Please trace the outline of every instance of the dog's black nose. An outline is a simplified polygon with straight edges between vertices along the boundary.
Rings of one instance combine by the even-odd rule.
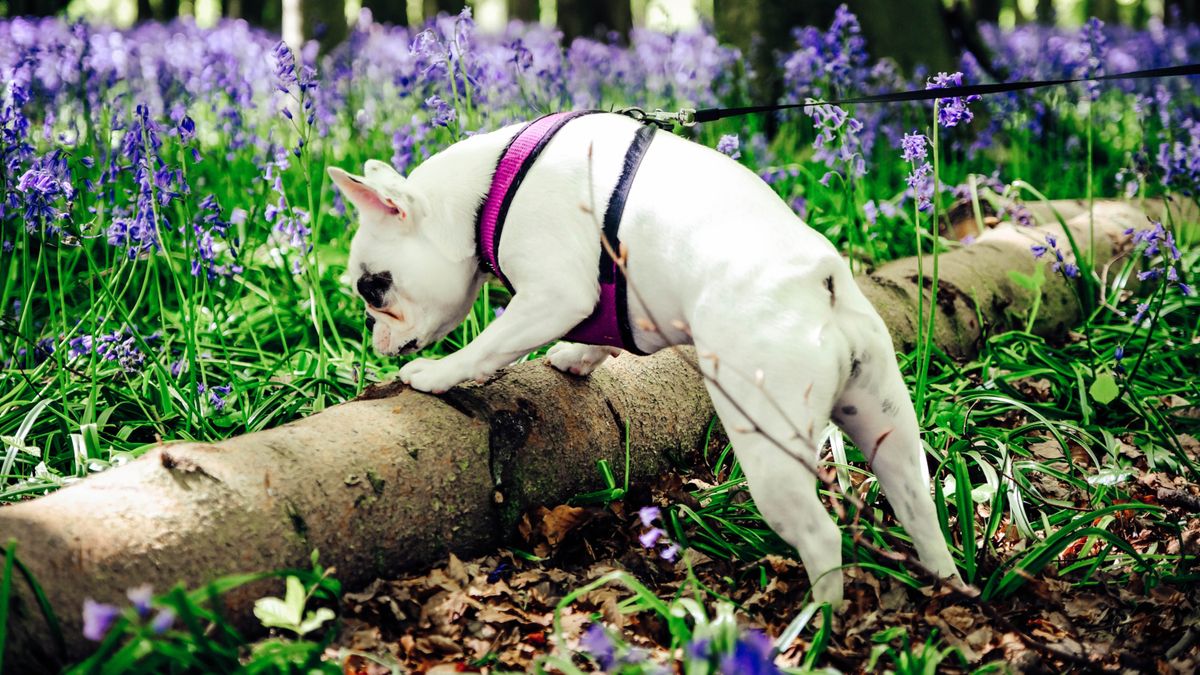
[[[375,274],[368,274],[361,276],[357,282],[357,290],[367,303],[373,307],[382,307],[384,303],[384,297],[394,282],[389,271]]]
[[[369,313],[367,313],[365,318],[365,322],[366,328],[369,331],[373,330],[376,322],[375,318]]]

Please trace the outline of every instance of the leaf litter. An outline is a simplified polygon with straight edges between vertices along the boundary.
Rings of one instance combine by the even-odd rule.
[[[630,572],[663,599],[695,594],[696,581],[735,602],[740,623],[777,637],[806,605],[809,584],[801,563],[789,557],[768,555],[759,560],[720,560],[691,548],[676,562],[667,562],[637,544],[637,511],[617,501],[607,507],[562,505],[532,509],[518,525],[522,555],[515,549],[466,560],[454,556],[425,573],[377,580],[361,591],[344,595],[343,630],[334,646],[373,656],[352,656],[347,673],[389,673],[383,662],[398,666],[402,672],[508,672],[529,670],[537,657],[554,651],[554,613],[563,596],[616,569]],[[1082,537],[1011,597],[989,601],[990,612],[943,589],[913,588],[894,578],[852,566],[846,569],[846,604],[833,618],[833,633],[817,664],[846,672],[865,672],[873,648],[897,626],[914,645],[932,636],[957,654],[939,665],[939,672],[968,672],[986,664],[1003,664],[1013,672],[1133,672],[1188,673],[1200,668],[1200,588],[1190,584],[1161,582],[1149,589],[1137,573],[1095,570],[1084,582],[1059,578],[1058,571],[1080,557],[1099,553],[1099,543],[1086,547]],[[660,663],[671,663],[670,634],[656,614],[625,612],[621,603],[632,594],[623,587],[609,584],[585,594],[562,611],[561,623],[567,648],[575,652],[588,625],[600,620]],[[1119,516],[1113,528],[1143,555],[1177,554],[1182,546],[1194,554],[1200,544],[1200,522],[1194,509],[1162,503],[1184,528],[1175,535],[1133,515]],[[1134,499],[1157,504],[1163,488],[1197,496],[1200,488],[1165,474],[1146,472],[1130,487]],[[1027,545],[1008,524],[999,528],[981,565],[981,573],[995,572],[1002,560]],[[800,666],[812,645],[812,631],[806,631],[778,654],[778,666]],[[698,478],[679,485],[677,479],[653,494],[657,503],[666,503],[666,493],[709,485]],[[1038,647],[1042,642],[1078,659],[1072,662]],[[577,655],[574,662],[585,671],[595,667]]]

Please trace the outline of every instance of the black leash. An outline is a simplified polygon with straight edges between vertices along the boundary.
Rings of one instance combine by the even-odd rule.
[[[817,100],[799,103],[750,106],[730,108],[683,108],[676,112],[667,112],[660,109],[650,112],[637,108],[628,108],[618,111],[640,121],[668,127],[675,123],[690,127],[698,123],[714,121],[737,116],[825,105],[845,105],[923,101],[1029,90],[1074,83],[1139,79],[1157,79],[1190,76],[1200,76],[1200,64],[1188,64],[1089,77],[1070,78],[954,86],[950,87],[893,92],[875,95],[829,100]]]

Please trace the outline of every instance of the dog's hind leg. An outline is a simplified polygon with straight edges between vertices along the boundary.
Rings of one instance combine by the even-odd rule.
[[[568,342],[558,342],[549,349],[546,355],[547,362],[558,370],[580,376],[586,376],[592,372],[610,356],[614,357],[620,354],[621,350],[614,347],[598,346]]]
[[[843,575],[841,569],[841,532],[818,496],[816,469],[818,455],[813,434],[819,434],[828,421],[828,411],[837,389],[836,364],[809,351],[781,345],[759,344],[753,336],[732,336],[727,326],[720,326],[715,349],[702,325],[694,328],[700,363],[713,404],[728,434],[758,509],[767,524],[784,540],[797,549],[812,584],[814,599],[839,605],[843,596]]]
[[[848,434],[868,460],[899,520],[913,541],[921,562],[942,577],[957,576],[956,568],[939,525],[929,487],[929,474],[920,440],[917,418],[897,363],[892,343],[883,322],[873,313],[856,318],[849,376],[832,413],[834,421]]]

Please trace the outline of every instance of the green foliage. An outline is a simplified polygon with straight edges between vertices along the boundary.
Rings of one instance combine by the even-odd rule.
[[[334,610],[327,606],[309,609],[312,602],[336,606],[340,602],[341,584],[318,564],[315,550],[312,569],[226,576],[190,592],[179,585],[152,601],[158,615],[140,615],[136,608],[126,608],[101,641],[94,655],[67,670],[71,674],[166,673],[229,673],[282,675],[343,672],[339,664],[325,658],[325,651],[337,632]],[[255,613],[264,627],[284,629],[295,637],[275,636],[252,642],[221,610],[221,596],[248,585],[259,586],[266,580],[285,578],[286,598],[265,597],[255,602]],[[174,619],[169,625],[156,621],[165,610]],[[315,640],[310,636],[319,630],[319,635]]]

